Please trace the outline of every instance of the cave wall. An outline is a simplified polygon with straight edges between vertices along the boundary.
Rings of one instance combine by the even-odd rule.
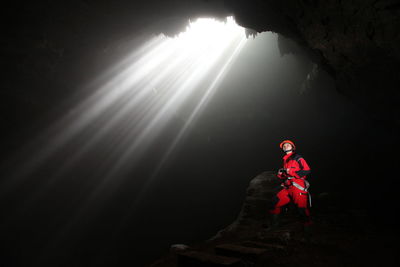
[[[0,105],[2,109],[2,157],[8,157],[7,153],[20,146],[20,139],[14,136],[20,134],[29,139],[33,131],[27,130],[27,124],[34,120],[47,123],[43,118],[51,112],[55,105],[79,89],[80,84],[91,80],[104,66],[108,66],[122,58],[133,48],[153,34],[164,33],[172,36],[183,29],[188,18],[198,16],[216,16],[221,18],[228,15],[234,15],[238,23],[248,28],[250,32],[274,31],[282,35],[280,46],[282,53],[306,53],[318,66],[332,75],[336,81],[337,89],[350,98],[366,111],[377,121],[381,121],[377,128],[382,128],[383,124],[398,125],[399,48],[399,4],[394,1],[341,1],[337,0],[313,1],[284,0],[280,1],[256,0],[243,0],[217,1],[209,0],[139,1],[73,0],[66,2],[46,1],[42,0],[29,3],[16,3],[11,7],[6,6],[1,10],[4,29],[1,43],[3,75]],[[357,162],[352,173],[335,177],[339,182],[350,176],[363,203],[376,215],[385,214],[385,219],[397,223],[389,215],[395,206],[396,188],[393,182],[395,175],[389,172],[397,166],[397,157],[388,157],[387,152],[396,153],[397,149],[390,143],[398,137],[395,130],[384,139],[380,131],[367,133],[374,140],[371,153],[364,153],[368,148],[350,147],[348,153],[357,152]],[[326,161],[341,174],[345,171],[327,156]],[[384,171],[386,185],[374,179],[365,179],[369,175],[380,179]],[[291,45],[285,39],[294,40],[303,50]],[[339,188],[345,188],[349,183],[342,183]]]
[[[255,1],[234,0],[225,2],[235,16],[237,23],[258,32],[273,31],[282,35],[280,46],[284,53],[304,53],[322,69],[329,73],[335,79],[336,89],[356,104],[369,119],[369,127],[346,147],[353,157],[352,170],[346,171],[335,165],[335,159],[327,158],[333,169],[339,168],[339,181],[346,174],[350,178],[342,183],[343,188],[350,188],[349,183],[355,185],[349,194],[357,197],[377,223],[390,223],[395,220],[391,216],[395,203],[395,191],[399,184],[398,180],[389,178],[389,184],[381,181],[393,175],[392,171],[384,172],[383,168],[397,165],[397,156],[400,146],[397,140],[400,130],[400,96],[399,92],[400,76],[400,1],[384,0],[361,0],[345,1],[337,0],[317,1],[309,0]],[[301,47],[303,52],[284,43],[286,39],[291,39]],[[381,213],[388,214],[388,218],[382,218]],[[331,144],[326,144],[326,149],[330,150]],[[335,134],[335,128],[330,129]],[[326,172],[330,172],[329,167]]]
[[[343,1],[339,0],[317,1],[310,0],[254,1],[234,0],[225,2],[235,15],[236,21],[242,26],[253,29],[258,32],[271,31],[278,33],[297,42],[315,63],[335,77],[337,90],[349,97],[356,103],[370,114],[371,118],[399,125],[399,110],[396,106],[400,99],[398,91],[400,67],[400,2],[391,0],[365,0]]]

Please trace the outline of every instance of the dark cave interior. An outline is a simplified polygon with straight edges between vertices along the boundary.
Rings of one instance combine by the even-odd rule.
[[[281,164],[281,152],[277,144],[285,138],[298,141],[300,153],[307,158],[312,168],[311,179],[314,195],[331,195],[336,208],[332,216],[343,217],[345,209],[365,212],[366,224],[383,231],[381,235],[394,235],[398,223],[397,204],[400,99],[400,3],[394,0],[315,1],[311,0],[252,1],[236,0],[107,1],[78,0],[58,2],[44,1],[7,4],[2,9],[2,94],[1,101],[2,117],[0,201],[1,205],[0,235],[3,242],[1,257],[5,266],[142,266],[161,256],[173,243],[197,243],[210,238],[237,218],[246,195],[246,190],[252,178],[265,171],[277,170]],[[238,24],[245,28],[248,37],[247,46],[238,57],[215,95],[177,148],[154,179],[154,172],[165,151],[184,125],[187,115],[184,108],[176,114],[162,133],[132,164],[128,163],[108,183],[105,174],[114,167],[106,163],[113,145],[111,137],[107,138],[71,165],[62,165],[90,140],[90,132],[100,131],[103,125],[98,123],[84,135],[58,150],[32,171],[28,166],[37,159],[40,151],[53,149],[51,126],[73,110],[76,105],[90,95],[94,79],[98,84],[109,78],[101,75],[151,38],[161,33],[172,38],[184,31],[190,18],[209,17],[223,20],[232,15]],[[156,180],[147,190],[139,203],[132,207],[132,201],[142,190],[150,179]],[[99,183],[105,185],[90,207],[84,205]],[[318,70],[315,78],[307,78],[314,70]],[[323,212],[323,207],[315,207],[316,212]]]

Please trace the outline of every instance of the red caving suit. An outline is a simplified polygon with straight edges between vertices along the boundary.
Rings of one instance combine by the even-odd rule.
[[[276,176],[284,181],[282,184],[283,189],[277,193],[273,209],[269,211],[272,214],[281,214],[281,208],[287,204],[291,201],[296,205],[303,219],[305,224],[311,224],[310,216],[309,203],[309,195],[307,190],[310,184],[306,180],[306,176],[310,173],[311,169],[305,160],[299,155],[294,152],[287,154],[283,157],[283,169],[289,169],[287,173],[280,173]]]

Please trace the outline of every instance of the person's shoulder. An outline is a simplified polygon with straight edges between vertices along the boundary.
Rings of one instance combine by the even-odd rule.
[[[297,161],[301,159],[303,159],[303,158],[300,154],[296,153],[295,153],[292,158]]]

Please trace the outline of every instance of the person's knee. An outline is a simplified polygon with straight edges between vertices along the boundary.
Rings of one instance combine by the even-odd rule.
[[[280,214],[281,212],[281,207],[276,207],[270,210],[270,214],[273,214],[271,215],[276,214]]]

